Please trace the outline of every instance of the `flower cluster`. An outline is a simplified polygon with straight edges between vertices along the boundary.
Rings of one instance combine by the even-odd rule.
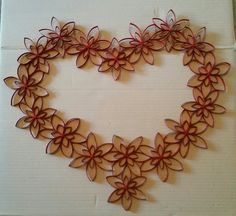
[[[46,153],[60,155],[72,159],[69,166],[76,169],[85,168],[87,176],[90,181],[95,181],[100,170],[107,171],[111,174],[105,178],[114,189],[108,199],[109,203],[120,202],[125,210],[129,210],[132,206],[133,200],[147,200],[146,195],[140,190],[147,180],[144,173],[154,170],[161,181],[166,182],[171,173],[183,170],[182,159],[187,157],[192,147],[197,147],[203,149],[207,149],[207,144],[202,134],[210,127],[214,127],[215,121],[215,115],[224,113],[226,109],[217,102],[219,96],[226,88],[223,77],[230,69],[230,64],[226,62],[217,62],[214,53],[214,46],[205,41],[206,28],[202,28],[195,34],[189,27],[189,21],[185,19],[177,20],[174,12],[170,9],[165,20],[158,18],[153,18],[153,23],[143,30],[133,23],[129,25],[129,37],[119,40],[114,38],[110,41],[101,38],[100,30],[96,25],[86,33],[76,28],[74,22],[61,24],[54,16],[51,21],[51,29],[40,29],[42,36],[35,42],[28,38],[24,40],[25,46],[28,51],[24,53],[18,58],[19,66],[17,70],[17,77],[10,76],[4,79],[7,86],[14,90],[11,100],[11,105],[20,108],[23,115],[16,123],[16,127],[29,130],[33,138],[44,138],[49,140],[46,146]],[[97,66],[99,72],[111,72],[115,81],[121,77],[121,71],[134,71],[136,63],[141,59],[150,65],[154,64],[154,53],[165,49],[168,53],[173,50],[184,52],[183,62],[194,74],[187,83],[193,92],[193,100],[187,102],[182,105],[183,110],[178,121],[170,119],[165,120],[167,127],[172,131],[164,135],[156,133],[153,147],[145,144],[144,138],[140,136],[127,143],[123,138],[114,135],[111,143],[98,144],[98,140],[93,132],[85,136],[80,133],[80,118],[74,118],[64,121],[55,109],[45,107],[45,99],[49,94],[46,89],[42,87],[43,78],[50,73],[50,61],[58,56],[75,55],[77,68],[84,68],[89,62]]]

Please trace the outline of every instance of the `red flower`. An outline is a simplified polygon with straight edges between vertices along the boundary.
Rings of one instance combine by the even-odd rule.
[[[106,51],[107,51],[104,57],[105,58],[101,64],[98,70],[100,71],[98,72],[105,72],[111,70],[114,80],[115,80],[119,79],[121,71],[121,69],[123,69],[129,71],[134,71],[134,69],[133,67],[128,60],[126,55],[125,53],[119,44],[118,40],[114,38],[113,39],[109,47]]]
[[[153,51],[157,51],[163,48],[164,44],[158,40],[153,38],[153,36],[155,33],[155,25],[151,25],[146,28],[143,32],[139,29],[139,27],[132,23],[130,23],[129,30],[130,34],[132,38],[126,38],[121,40],[120,42],[120,46],[122,47],[130,53],[129,55],[129,59],[130,63],[135,63],[140,59],[141,55],[145,61],[150,64],[154,64],[154,60]]]
[[[50,129],[51,127],[51,119],[54,114],[55,114],[56,110],[51,108],[49,108],[43,109],[43,99],[39,97],[34,101],[29,104],[21,103],[20,106],[21,111],[25,114],[25,116],[19,119],[16,124],[16,127],[24,129],[29,127],[31,135],[35,138],[37,138],[39,134],[41,129],[46,129],[44,128]]]
[[[75,118],[71,119],[65,123],[64,122],[61,118],[54,114],[51,121],[52,125],[52,129],[45,129],[41,131],[40,135],[45,138],[51,139],[51,140],[47,145],[46,149],[46,153],[54,154],[60,151],[64,156],[68,157],[72,157],[74,150],[74,145],[76,145],[85,141],[85,138],[80,134],[78,132],[79,127],[80,123],[80,119]]]
[[[67,53],[72,55],[77,54],[77,58],[76,63],[77,67],[80,68],[84,66],[88,61],[90,59],[93,64],[96,65],[100,65],[102,61],[102,58],[100,54],[109,47],[110,42],[106,40],[100,40],[100,32],[98,26],[94,26],[88,33],[87,36],[81,31],[80,30],[76,30],[75,32],[75,36],[73,41],[73,45],[72,45],[67,49]]]
[[[211,52],[214,50],[214,46],[206,42],[204,42],[206,33],[206,28],[204,27],[200,29],[199,29],[197,33],[195,35],[190,28],[185,28],[185,29],[181,37],[178,37],[178,42],[175,43],[174,48],[174,49],[179,50],[183,50],[185,51],[183,59],[183,64],[186,65],[195,60],[199,62],[199,63],[203,63],[204,61],[204,56],[207,52]]]
[[[130,176],[133,174],[140,177],[141,173],[139,163],[147,159],[147,157],[141,153],[140,153],[139,149],[141,144],[143,140],[143,137],[139,137],[135,139],[127,145],[125,144],[123,139],[119,137],[114,135],[113,137],[113,141],[114,147],[112,151],[104,157],[109,161],[114,162],[112,169],[114,175]]]
[[[139,188],[146,182],[146,177],[141,176],[133,178],[129,177],[119,178],[115,176],[108,176],[106,178],[108,182],[111,186],[115,188],[115,190],[109,197],[108,202],[112,203],[116,202],[120,200],[122,205],[125,210],[129,210],[131,208],[133,199],[144,200],[146,200],[146,197],[143,193]]]
[[[186,110],[193,112],[192,117],[192,122],[195,123],[202,121],[209,125],[209,126],[214,127],[214,121],[213,114],[221,114],[225,112],[226,111],[224,107],[219,105],[215,103],[219,95],[218,91],[207,92],[201,91],[197,88],[193,88],[193,93],[195,101],[187,102],[182,105],[182,107]]]
[[[72,40],[72,35],[74,31],[75,27],[75,23],[73,22],[69,22],[63,25],[64,26],[60,25],[59,21],[54,17],[52,17],[51,21],[51,25],[52,29],[42,29],[41,28],[40,33],[46,37],[55,45],[55,49],[63,56],[65,55],[66,44]]]
[[[195,73],[189,81],[187,86],[193,87],[197,87],[201,86],[210,87],[216,90],[225,90],[225,84],[223,78],[222,80],[222,75],[225,75],[230,69],[230,64],[226,62],[221,62],[223,63],[216,64],[215,59],[215,57],[213,53],[210,52],[205,55],[204,62],[203,64],[199,63],[200,62],[194,61],[190,62],[189,66],[191,70]]]
[[[18,61],[19,63],[24,65],[29,64],[31,65],[31,67],[40,69],[46,67],[44,66],[49,67],[48,64],[47,60],[54,58],[59,54],[54,48],[55,45],[51,43],[53,42],[48,40],[47,39],[47,38],[43,36],[39,38],[35,44],[31,39],[27,38],[24,39],[24,42],[25,46],[28,50],[28,52],[22,54],[18,59]],[[49,69],[46,71],[44,72],[49,72]]]
[[[189,24],[189,20],[187,19],[181,19],[177,21],[176,19],[175,12],[174,14],[173,10],[169,10],[167,14],[166,20],[164,22],[162,19],[158,18],[153,18],[153,21],[156,26],[159,30],[157,32],[156,37],[160,38],[165,44],[165,47],[168,52],[170,52],[174,46],[177,38],[178,38],[181,33]]]
[[[207,144],[203,138],[198,135],[202,134],[207,128],[207,124],[200,122],[194,124],[192,121],[192,117],[190,116],[189,112],[185,111],[182,111],[180,119],[180,123],[170,119],[166,119],[166,125],[175,132],[167,134],[165,138],[165,142],[170,143],[178,143],[180,146],[180,154],[184,159],[187,155],[191,144],[197,147],[205,149],[207,148]]]
[[[182,163],[173,157],[178,153],[179,149],[179,146],[175,144],[169,144],[165,143],[163,136],[160,134],[158,132],[155,138],[155,148],[150,147],[145,145],[141,146],[140,150],[150,158],[144,162],[141,167],[142,172],[143,171],[149,171],[155,169],[156,169],[158,175],[163,182],[167,181],[168,177],[168,173],[169,169],[171,170],[178,171],[182,171],[183,169]]]
[[[44,73],[40,72],[36,72],[31,75],[28,74],[28,67],[24,65],[19,65],[18,69],[17,70],[18,78],[14,77],[8,77],[4,79],[4,81],[8,87],[14,90],[16,90],[15,91],[11,99],[11,105],[14,106],[20,104],[24,99],[26,103],[30,100],[32,100],[34,96],[36,96],[43,97],[48,95],[48,92],[43,88],[37,85],[42,81]]]
[[[110,170],[110,163],[104,159],[104,155],[106,155],[113,148],[113,144],[109,143],[103,144],[99,146],[97,146],[97,142],[94,134],[90,133],[87,138],[86,142],[84,144],[76,145],[75,146],[75,151],[79,156],[74,159],[70,164],[69,166],[75,168],[79,168],[83,166],[86,166],[86,170],[87,176],[88,177],[90,181],[94,181],[97,175],[97,171],[98,167],[104,170]]]

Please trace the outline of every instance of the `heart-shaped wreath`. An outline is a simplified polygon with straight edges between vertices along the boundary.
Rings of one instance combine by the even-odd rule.
[[[108,202],[116,202],[120,200],[124,210],[130,210],[133,199],[145,200],[147,196],[139,189],[146,181],[145,173],[154,170],[163,182],[167,181],[170,171],[183,171],[183,166],[179,159],[187,157],[190,146],[206,149],[207,145],[201,135],[210,127],[214,127],[214,115],[225,113],[225,108],[216,103],[220,92],[225,91],[225,84],[222,78],[230,69],[230,64],[225,62],[217,63],[213,53],[214,46],[204,41],[206,29],[202,27],[196,34],[188,27],[190,22],[186,19],[177,20],[174,12],[170,9],[165,20],[158,18],[153,18],[153,23],[142,31],[137,25],[130,23],[129,29],[130,37],[119,41],[114,38],[110,41],[100,38],[99,28],[95,26],[86,34],[75,27],[75,23],[71,22],[61,25],[54,16],[51,20],[51,29],[45,29],[39,30],[42,35],[35,44],[29,37],[24,39],[25,47],[29,50],[18,58],[19,66],[17,70],[17,77],[8,77],[4,79],[6,85],[15,91],[11,100],[11,105],[20,108],[24,116],[17,121],[16,127],[29,130],[33,138],[42,137],[49,140],[45,152],[52,154],[61,154],[66,157],[73,158],[69,166],[75,168],[86,167],[87,176],[90,181],[94,181],[100,169],[110,171],[112,175],[105,177],[109,184],[115,189],[109,197]],[[114,79],[118,80],[122,71],[134,71],[134,65],[142,58],[149,64],[154,64],[154,52],[159,52],[164,49],[168,52],[175,51],[183,51],[183,65],[189,67],[194,74],[188,82],[188,86],[192,88],[194,100],[187,102],[182,105],[183,110],[178,121],[170,119],[165,120],[167,127],[172,131],[166,135],[156,134],[153,147],[143,144],[143,137],[140,136],[127,144],[121,137],[114,135],[111,143],[98,144],[95,136],[92,132],[86,137],[78,132],[80,123],[80,118],[74,118],[67,121],[62,120],[55,109],[44,107],[43,102],[49,93],[39,84],[50,71],[49,61],[59,56],[76,55],[76,64],[78,68],[84,67],[88,61],[98,66],[98,72],[106,72],[111,71]]]

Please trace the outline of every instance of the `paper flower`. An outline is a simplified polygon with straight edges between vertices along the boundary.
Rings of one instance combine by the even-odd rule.
[[[79,127],[80,123],[80,119],[76,118],[71,119],[65,123],[59,116],[55,115],[54,114],[51,121],[52,125],[52,129],[45,129],[40,132],[40,135],[45,138],[50,139],[50,141],[47,145],[46,149],[46,153],[54,154],[58,152],[61,152],[64,156],[68,157],[72,157],[72,156],[74,152],[74,145],[81,143],[85,141],[85,138],[80,134],[78,132]]]
[[[206,28],[204,27],[198,30],[196,34],[193,33],[191,29],[187,27],[183,32],[182,36],[177,38],[177,41],[174,46],[174,49],[179,50],[183,50],[185,51],[183,59],[183,64],[187,66],[190,62],[194,60],[199,62],[200,63],[204,63],[204,55],[209,52],[211,52],[214,50],[214,46],[209,43],[205,42],[204,43],[206,32]]]
[[[224,91],[225,89],[225,84],[223,78],[222,80],[222,76],[226,74],[230,69],[230,64],[226,62],[223,62],[216,65],[214,53],[208,52],[204,58],[204,63],[202,64],[196,61],[194,61],[190,62],[189,66],[191,70],[195,73],[192,77],[188,82],[188,86],[193,87],[200,87],[204,85],[206,87],[212,88],[215,90],[220,90]]]
[[[109,41],[100,39],[100,32],[98,26],[94,26],[88,33],[87,36],[81,31],[80,30],[76,30],[75,32],[75,36],[73,41],[73,45],[72,45],[67,49],[67,53],[72,55],[77,54],[76,65],[79,68],[83,67],[88,61],[90,59],[91,62],[95,65],[100,65],[102,61],[101,52],[105,50],[109,47],[110,43]]]
[[[122,69],[129,71],[134,71],[134,69],[130,62],[129,62],[125,53],[119,44],[118,40],[114,38],[113,39],[109,47],[106,51],[107,51],[103,57],[105,58],[101,64],[98,70],[100,71],[98,72],[106,72],[111,70],[114,80],[118,80],[120,76],[121,70]]]
[[[54,17],[52,17],[51,22],[51,28],[53,29],[43,29],[39,30],[41,34],[48,38],[52,43],[54,46],[55,44],[55,48],[64,58],[66,48],[68,47],[64,46],[73,39],[71,37],[74,31],[75,27],[75,23],[73,22],[69,22],[63,25],[60,25],[59,21]]]
[[[47,60],[54,58],[60,53],[54,49],[55,45],[52,42],[52,41],[47,40],[47,38],[43,36],[39,38],[35,44],[31,39],[27,38],[24,39],[24,42],[25,46],[28,50],[28,52],[22,54],[18,59],[18,61],[19,63],[24,65],[29,64],[35,69],[36,68],[43,71],[43,72],[47,72],[50,70],[48,69],[47,71],[43,70],[45,66],[46,67],[49,68]]]
[[[192,117],[192,122],[195,123],[202,121],[209,125],[209,126],[214,127],[214,121],[213,114],[222,114],[226,111],[224,107],[215,103],[219,95],[218,91],[207,92],[201,91],[197,88],[193,88],[193,93],[195,101],[187,102],[182,105],[182,107],[186,110],[193,112]]]
[[[156,37],[161,39],[165,44],[165,47],[168,52],[170,52],[174,46],[177,38],[179,37],[180,33],[181,32],[189,25],[189,21],[188,19],[184,19],[176,20],[176,17],[174,12],[172,11],[174,10],[169,10],[165,21],[159,18],[153,18],[153,23],[155,24],[158,29],[156,36]]]
[[[108,176],[106,178],[108,182],[111,186],[115,188],[115,189],[109,197],[108,202],[113,203],[114,203],[120,200],[122,205],[125,210],[129,210],[131,208],[133,199],[142,200],[146,200],[146,196],[144,194],[140,189],[140,188],[146,181],[146,177],[141,176],[132,178],[131,177],[127,177],[121,178],[114,176]]]
[[[130,52],[129,57],[130,64],[131,63],[135,63],[140,60],[141,55],[145,61],[149,64],[154,64],[154,60],[153,51],[157,51],[163,49],[164,45],[160,40],[152,38],[155,33],[155,25],[151,25],[147,27],[144,31],[141,31],[139,27],[132,23],[130,23],[129,30],[130,34],[132,38],[125,38],[120,41],[120,46],[124,48],[124,50]]]
[[[143,171],[149,171],[155,169],[156,169],[158,175],[163,182],[167,181],[168,177],[169,170],[180,171],[184,170],[183,169],[182,163],[173,157],[178,153],[179,148],[178,144],[169,144],[165,143],[164,138],[161,134],[157,133],[156,137],[155,138],[155,147],[146,146],[146,145],[141,146],[140,150],[150,158],[144,162],[143,163],[141,167],[142,172]]]
[[[56,110],[51,108],[47,108],[43,109],[43,99],[39,97],[34,101],[31,102],[31,104],[27,104],[23,103],[20,104],[20,108],[21,110],[25,115],[17,121],[16,126],[16,127],[24,129],[29,128],[31,135],[35,138],[37,138],[40,132],[40,130],[45,129],[50,129],[51,127],[51,119],[54,114],[55,114]]]
[[[108,154],[105,157],[107,160],[113,162],[112,171],[114,176],[115,175],[130,176],[133,174],[140,177],[141,173],[139,163],[147,159],[148,158],[139,151],[139,150],[141,143],[142,145],[143,137],[139,137],[135,139],[127,145],[126,145],[124,141],[121,137],[114,135],[113,138],[114,149]]]
[[[86,170],[87,176],[90,181],[94,181],[97,175],[97,169],[100,168],[104,170],[111,170],[111,166],[109,162],[103,158],[113,147],[113,144],[109,143],[103,144],[99,146],[98,147],[97,142],[94,134],[90,133],[87,138],[86,142],[84,144],[76,145],[74,147],[75,151],[78,155],[70,164],[69,166],[75,168],[79,168],[83,166],[86,166]]]
[[[17,72],[18,78],[14,77],[8,77],[4,79],[4,81],[8,87],[14,90],[16,90],[15,91],[11,99],[11,105],[14,106],[18,105],[23,101],[27,102],[26,103],[30,100],[32,100],[34,96],[43,97],[48,95],[48,94],[47,90],[38,85],[42,80],[44,74],[41,72],[36,72],[31,75],[28,74],[28,67],[24,65],[19,65]]]
[[[165,119],[167,127],[174,131],[171,133],[167,134],[165,138],[165,142],[170,143],[178,143],[180,146],[180,155],[184,158],[186,157],[189,151],[190,145],[193,145],[197,147],[205,149],[207,148],[207,144],[204,139],[200,136],[207,128],[207,124],[200,122],[194,124],[190,115],[188,111],[183,111],[181,114],[180,119],[180,123],[170,119]]]

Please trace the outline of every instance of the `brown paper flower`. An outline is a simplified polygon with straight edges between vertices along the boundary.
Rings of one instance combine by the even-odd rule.
[[[30,72],[29,74],[33,73],[37,69],[42,71],[43,72],[48,73],[49,71],[49,65],[47,61],[47,60],[55,58],[59,53],[54,49],[55,45],[51,42],[53,41],[47,40],[47,38],[43,36],[38,39],[36,43],[31,40],[32,39],[26,38],[24,40],[25,46],[28,50],[28,52],[24,53],[18,58],[18,62],[23,65],[30,64]]]
[[[63,25],[60,24],[58,20],[54,17],[52,17],[51,22],[51,28],[53,29],[41,29],[40,32],[43,36],[47,37],[49,41],[51,41],[54,46],[55,44],[55,49],[60,53],[62,57],[64,57],[66,48],[68,48],[65,46],[69,44],[68,43],[72,41],[72,35],[74,31],[75,27],[75,23],[73,22],[69,22]]]
[[[113,138],[114,149],[108,154],[105,157],[107,160],[113,162],[113,170],[112,168],[113,175],[117,175],[130,176],[133,174],[137,176],[141,176],[141,172],[139,162],[141,162],[147,159],[147,156],[143,155],[139,150],[141,143],[142,145],[143,137],[139,137],[135,139],[127,145],[126,145],[124,141],[121,137],[114,135]]]
[[[90,181],[94,181],[97,175],[97,169],[99,168],[105,170],[111,170],[111,164],[106,160],[104,158],[105,155],[110,152],[113,147],[113,143],[108,143],[97,146],[97,142],[94,134],[90,133],[87,138],[85,143],[84,144],[74,145],[75,152],[79,155],[71,162],[69,166],[75,168],[79,168],[83,166],[86,166],[86,170],[87,176]]]
[[[182,107],[186,110],[193,112],[192,118],[192,122],[195,123],[202,121],[209,125],[209,126],[214,127],[214,119],[213,114],[221,114],[226,112],[224,111],[226,111],[224,107],[215,103],[219,95],[219,91],[214,91],[207,93],[201,91],[197,88],[193,88],[193,93],[195,101],[187,102],[182,105]]]
[[[76,30],[75,32],[75,36],[73,40],[73,44],[66,50],[67,53],[73,55],[77,55],[76,64],[77,67],[80,68],[84,66],[88,61],[89,60],[95,65],[99,65],[102,63],[102,59],[101,55],[103,51],[104,51],[109,47],[110,43],[109,41],[100,39],[100,32],[98,26],[94,26],[88,33],[87,36],[81,31],[80,30]]]
[[[155,146],[154,148],[149,146],[143,145],[141,146],[140,150],[150,158],[144,162],[143,163],[141,167],[141,170],[146,172],[151,170],[156,169],[158,175],[163,182],[167,181],[169,174],[169,170],[180,171],[184,170],[183,169],[182,163],[175,158],[173,157],[178,153],[179,149],[179,145],[175,144],[169,144],[165,143],[164,138],[161,134],[157,133],[156,137],[155,138]]]
[[[4,79],[4,81],[8,87],[14,90],[16,90],[15,91],[11,99],[11,105],[14,106],[18,105],[24,100],[27,104],[31,100],[33,100],[35,96],[42,97],[47,96],[48,94],[47,90],[38,85],[42,80],[44,74],[41,72],[36,72],[31,75],[28,74],[28,67],[24,65],[19,65],[17,72],[18,76],[18,78],[14,77],[8,77]]]
[[[35,138],[37,138],[40,132],[40,130],[45,129],[50,129],[51,127],[51,119],[54,114],[55,114],[56,110],[51,108],[49,108],[43,109],[43,99],[39,97],[37,99],[29,104],[21,103],[20,106],[21,111],[25,114],[25,116],[19,119],[16,124],[16,127],[24,129],[29,127],[31,135]]]
[[[50,141],[47,145],[46,149],[46,153],[54,154],[58,152],[61,152],[64,156],[68,157],[72,157],[74,150],[74,144],[78,144],[84,142],[85,138],[80,134],[78,132],[79,127],[80,123],[80,119],[76,118],[71,119],[65,123],[64,122],[59,116],[55,115],[53,115],[51,123],[52,123],[52,129],[45,129],[41,131],[40,135],[45,138],[50,139]]]
[[[204,27],[198,30],[199,31],[195,34],[193,33],[191,29],[187,27],[184,31],[182,35],[177,38],[177,41],[174,46],[174,49],[179,50],[183,50],[185,51],[183,59],[183,63],[184,65],[188,65],[191,61],[195,60],[199,62],[200,63],[204,63],[204,55],[209,52],[211,52],[214,50],[214,46],[209,43],[205,42],[204,43],[206,32],[206,28]]]
[[[108,202],[112,203],[116,202],[120,200],[122,205],[125,210],[129,210],[131,208],[133,199],[144,200],[146,200],[146,196],[144,194],[140,189],[140,188],[146,181],[146,177],[141,176],[132,178],[131,177],[127,177],[121,178],[114,176],[108,176],[106,178],[108,182],[111,186],[115,188],[115,190],[109,197]]]
[[[197,147],[205,149],[207,148],[207,144],[204,139],[200,136],[207,128],[207,124],[200,122],[194,124],[192,121],[192,117],[190,115],[188,111],[183,111],[181,114],[180,119],[180,123],[170,119],[165,119],[167,127],[174,131],[175,132],[167,134],[165,138],[165,142],[170,143],[178,143],[180,146],[180,155],[184,158],[186,157],[189,151],[190,145],[193,145]]]
[[[214,54],[210,52],[211,53],[207,53],[204,59],[204,63],[202,64],[196,61],[194,61],[190,62],[189,66],[191,70],[195,73],[192,77],[188,82],[188,86],[193,87],[200,87],[202,86],[211,88],[215,90],[220,90],[224,91],[225,89],[225,83],[222,77],[224,75],[230,70],[230,64],[226,62],[221,62],[223,63],[216,64],[216,62]]]
[[[143,31],[136,25],[130,22],[129,31],[132,38],[125,38],[120,41],[120,46],[123,47],[126,52],[130,53],[129,55],[129,59],[130,63],[135,63],[140,60],[141,55],[145,61],[149,64],[153,65],[154,64],[154,60],[153,51],[157,51],[161,50],[164,46],[164,44],[159,40],[154,38],[153,36],[156,32],[156,28],[154,24],[149,26]]]
[[[189,20],[187,19],[183,19],[177,20],[175,14],[173,10],[169,10],[165,21],[159,18],[153,18],[153,22],[156,26],[158,29],[157,34],[156,32],[156,37],[161,39],[165,44],[165,47],[168,52],[170,52],[174,46],[176,42],[176,40],[180,35],[180,34],[189,24]]]
[[[107,51],[103,57],[104,57],[104,59],[99,68],[99,72],[106,72],[111,70],[114,80],[118,80],[120,76],[121,70],[121,69],[129,71],[134,71],[134,69],[132,65],[127,58],[126,54],[125,53],[121,47],[117,39],[113,38],[113,39],[110,45],[106,51]]]

